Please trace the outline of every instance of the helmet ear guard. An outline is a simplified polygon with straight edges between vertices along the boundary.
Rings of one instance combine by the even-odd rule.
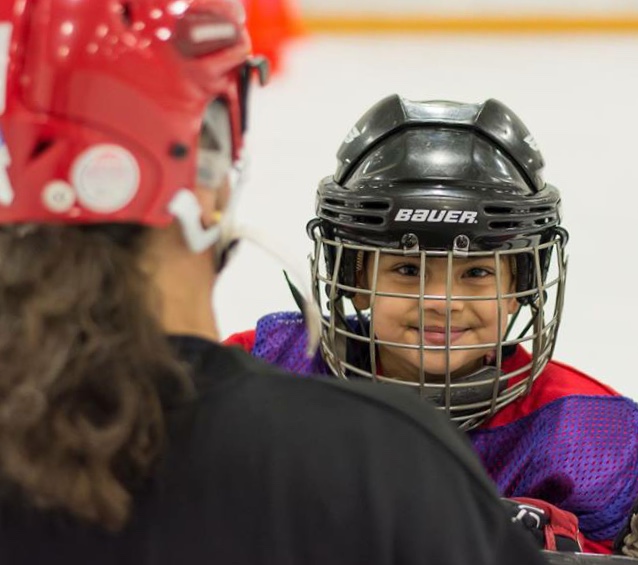
[[[363,252],[336,244],[336,239],[329,227],[319,218],[314,218],[307,223],[306,230],[309,238],[317,244],[320,240],[325,263],[327,277],[336,287],[334,292],[336,293],[335,299],[343,297],[350,298],[354,297],[354,292],[341,288],[345,286],[353,288],[357,286],[357,273],[363,269]],[[329,287],[325,294],[331,295]]]
[[[353,287],[357,287],[357,265],[361,253],[352,249],[343,248],[340,258],[337,257],[338,251],[333,246],[325,245],[330,249],[329,254],[326,254],[328,272],[332,280],[341,281],[341,286],[337,286],[337,293],[339,297],[350,298],[354,297],[354,292],[340,287],[342,286]],[[333,277],[334,270],[338,259],[338,276]]]
[[[517,299],[521,305],[534,305],[539,300],[538,292],[528,293],[531,289],[538,288],[545,284],[550,268],[552,255],[555,246],[559,248],[557,252],[562,254],[569,238],[567,230],[560,226],[554,226],[548,233],[543,236],[541,244],[534,248],[538,254],[538,267],[535,256],[531,251],[517,254],[515,261],[516,277],[516,293],[522,293]],[[540,268],[540,276],[536,275]]]

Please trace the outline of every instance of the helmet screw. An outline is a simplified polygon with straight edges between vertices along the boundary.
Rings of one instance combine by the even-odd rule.
[[[457,249],[462,249],[467,250],[469,247],[470,242],[468,237],[464,235],[459,235],[455,238],[454,243],[454,247]]]
[[[169,149],[169,155],[176,159],[182,159],[187,156],[189,151],[188,146],[182,143],[176,142],[171,145]]]
[[[413,233],[407,233],[402,236],[401,240],[401,244],[404,249],[413,249],[418,247],[419,240],[417,236]]]

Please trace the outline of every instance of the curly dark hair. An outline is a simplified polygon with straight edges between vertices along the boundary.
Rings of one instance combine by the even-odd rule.
[[[0,229],[0,481],[38,508],[67,511],[71,515],[113,531],[122,528],[129,517],[133,488],[151,474],[162,449],[165,436],[164,412],[168,402],[182,401],[193,393],[185,370],[174,356],[159,322],[158,304],[154,304],[150,282],[140,265],[140,251],[148,230],[138,225],[109,225],[93,226],[15,225]]]

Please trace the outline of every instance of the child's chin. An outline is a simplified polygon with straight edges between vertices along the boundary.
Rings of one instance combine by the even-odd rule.
[[[430,365],[426,364],[424,368],[426,375],[426,382],[434,384],[444,384],[446,381],[446,377],[447,369],[445,365]],[[467,365],[455,364],[453,363],[450,368],[451,381],[462,379],[474,373],[481,368],[482,364],[472,363]],[[414,379],[418,382],[419,380],[418,376]]]

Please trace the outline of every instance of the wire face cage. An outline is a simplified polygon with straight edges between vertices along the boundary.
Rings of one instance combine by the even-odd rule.
[[[322,310],[321,352],[330,370],[340,379],[361,378],[413,390],[442,409],[463,429],[473,428],[519,397],[527,393],[552,356],[562,312],[567,262],[564,246],[566,241],[560,231],[549,241],[515,249],[472,251],[458,247],[451,250],[395,249],[369,246],[326,238],[316,224],[308,230],[314,242],[314,252],[310,259],[314,297]],[[532,359],[515,365],[509,359],[520,346],[530,353]]]

